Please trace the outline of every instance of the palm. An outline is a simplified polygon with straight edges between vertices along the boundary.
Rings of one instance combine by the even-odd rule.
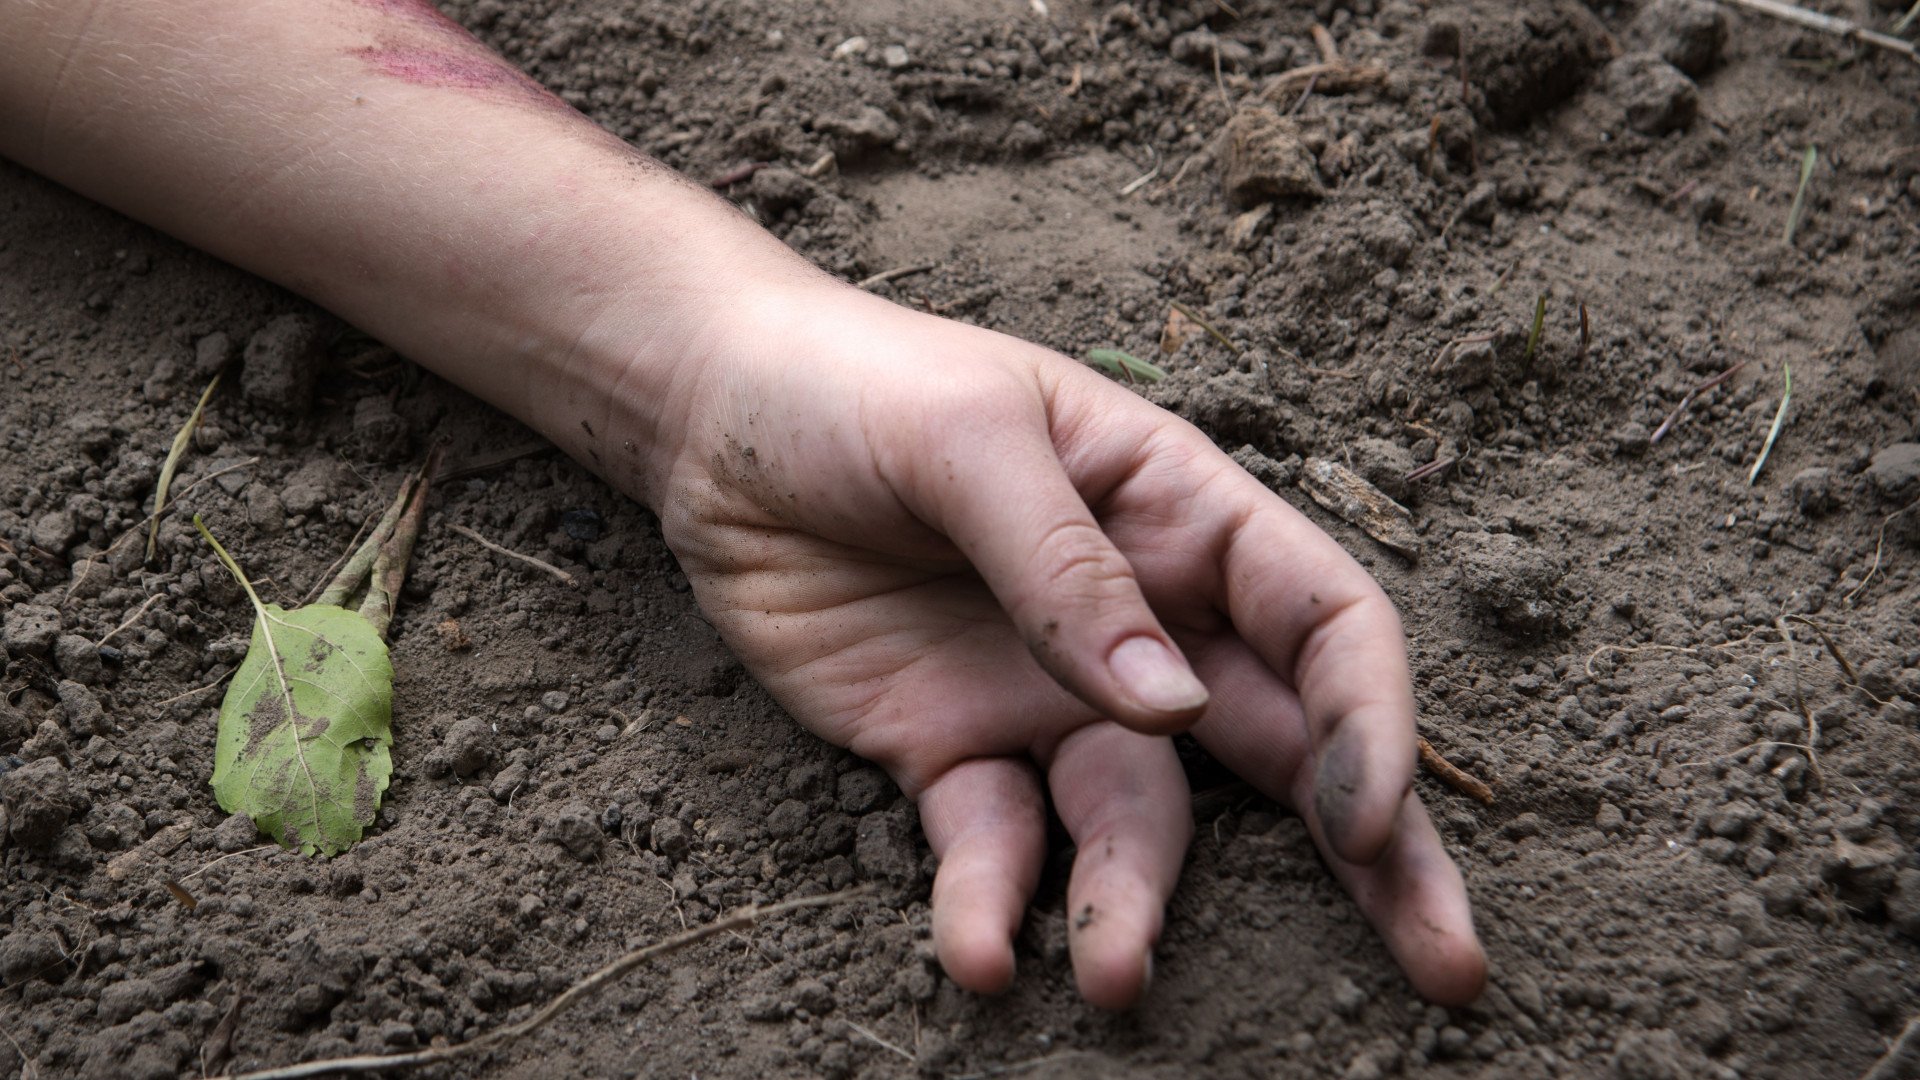
[[[1411,768],[1411,702],[1396,619],[1373,583],[1330,540],[1231,463],[1191,427],[1043,349],[888,307],[859,313],[882,330],[851,347],[822,330],[816,366],[785,359],[753,381],[765,389],[750,404],[712,395],[669,483],[665,529],[710,617],[760,680],[809,729],[885,766],[916,800],[942,867],[935,884],[935,925],[943,962],[962,985],[993,990],[1012,976],[1009,942],[1043,854],[1039,767],[1080,850],[1069,892],[1076,931],[1070,940],[1083,993],[1100,1004],[1128,1004],[1144,989],[1164,898],[1172,890],[1191,826],[1185,782],[1165,733],[1185,728],[1262,790],[1301,811],[1331,862],[1423,990],[1444,1001],[1472,996],[1482,970],[1458,878],[1407,786]],[[1101,660],[1128,634],[1174,641],[1212,693],[1204,708],[1144,708]],[[894,353],[903,342],[917,357],[908,371]],[[805,329],[786,338],[808,356]]]

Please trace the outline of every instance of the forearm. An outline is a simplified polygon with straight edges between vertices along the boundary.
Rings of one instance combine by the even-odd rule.
[[[66,185],[297,291],[534,426],[646,498],[650,465],[665,455],[654,413],[690,377],[701,312],[724,309],[760,274],[805,276],[805,265],[727,205],[618,141],[531,82],[420,0],[326,0],[309,4],[243,0],[147,0],[73,5],[62,0],[0,0],[0,151]],[[616,410],[629,419],[616,434],[602,421],[615,412],[611,392],[648,406]]]

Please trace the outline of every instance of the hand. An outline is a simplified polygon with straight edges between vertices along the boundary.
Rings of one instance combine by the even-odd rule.
[[[942,965],[961,987],[992,993],[1013,978],[1012,940],[1042,866],[1044,842],[1042,775],[1078,850],[1069,885],[1070,949],[1082,995],[1106,1008],[1132,1005],[1147,988],[1153,946],[1191,834],[1190,796],[1168,734],[1186,730],[1259,789],[1300,814],[1325,857],[1425,997],[1460,1004],[1477,996],[1486,970],[1461,880],[1413,791],[1414,708],[1398,618],[1383,592],[1333,541],[1233,463],[1192,426],[1067,358],[1009,337],[915,313],[836,284],[806,283],[761,294],[701,351],[675,414],[685,420],[650,485],[668,539],[708,615],[755,675],[807,728],[882,765],[914,800],[940,864],[933,890],[934,937]]]

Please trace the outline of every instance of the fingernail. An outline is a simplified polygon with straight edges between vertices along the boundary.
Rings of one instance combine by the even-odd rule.
[[[1110,670],[1124,691],[1137,702],[1152,710],[1171,713],[1186,712],[1203,707],[1208,699],[1208,691],[1187,666],[1171,649],[1154,638],[1141,636],[1128,639],[1115,648],[1109,657]]]

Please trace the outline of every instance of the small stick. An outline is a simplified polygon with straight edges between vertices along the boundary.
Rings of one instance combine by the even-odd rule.
[[[1170,301],[1170,306],[1198,325],[1213,338],[1237,356],[1241,353],[1241,349],[1194,309],[1179,301]]]
[[[1860,681],[1855,670],[1826,630],[1811,619],[1801,615],[1788,616],[1789,621],[1798,622],[1812,629],[1820,638],[1841,669],[1850,685],[1858,686]]]
[[[1420,761],[1440,779],[1455,790],[1485,805],[1492,805],[1494,801],[1493,791],[1487,784],[1465,772],[1447,760],[1423,737],[1418,737],[1418,752]]]
[[[1714,376],[1697,384],[1686,392],[1681,401],[1666,417],[1650,438],[1649,443],[1655,444],[1666,435],[1674,424],[1698,396],[1726,382],[1751,361],[1741,360]]]
[[[1763,446],[1750,471],[1747,480],[1749,487],[1754,485],[1782,428],[1792,395],[1791,365],[1783,361],[1783,371],[1784,385],[1783,394]]]
[[[1129,197],[1158,177],[1163,161],[1156,148],[1154,163],[1148,172],[1134,179],[1119,189],[1118,196],[1122,198]]]
[[[1797,188],[1783,234],[1783,242],[1786,247],[1792,247],[1795,234],[1804,214],[1806,198],[1812,176],[1818,160],[1818,153],[1814,144],[1809,144],[1803,155]]]
[[[931,271],[937,268],[938,263],[928,263],[896,268],[875,274],[857,282],[855,287],[862,289],[871,289],[879,285],[899,279]]]
[[[1456,463],[1459,458],[1450,456],[1432,461],[1418,467],[1411,471],[1403,478],[1403,482],[1409,483],[1424,479],[1438,473]]]
[[[95,644],[96,648],[104,647],[111,639],[129,628],[143,616],[149,608],[166,594],[157,593],[152,595],[119,625],[100,639]]]
[[[151,523],[144,561],[151,562],[156,554],[158,519],[167,504],[167,493],[174,475],[194,432],[200,424],[207,404],[219,381],[220,374],[216,373],[203,392],[187,420],[176,434],[160,472],[156,487],[153,512],[150,516]]]
[[[1894,34],[1904,33],[1907,29],[1920,15],[1920,0],[1916,0],[1914,4],[1892,28]]]
[[[455,523],[449,523],[448,527],[474,541],[492,552],[520,561],[549,573],[565,584],[571,586],[575,585],[575,580],[572,575],[540,559],[511,550],[488,540],[468,527]]]
[[[1726,3],[1837,36],[1856,40],[1904,55],[1909,59],[1920,63],[1920,54],[1913,43],[1891,35],[1869,30],[1850,20],[1812,11],[1776,0],[1720,0]]]
[[[368,1055],[324,1060],[221,1077],[217,1080],[298,1080],[333,1073],[363,1073],[414,1067],[454,1060],[511,1043],[532,1033],[580,1001],[594,995],[649,960],[678,951],[719,934],[751,926],[760,920],[802,909],[843,903],[869,891],[864,886],[828,894],[787,901],[763,907],[747,906],[726,917],[632,951],[581,979],[526,1020],[484,1034],[463,1043],[392,1055]]]
[[[1342,63],[1336,42],[1326,27],[1316,22],[1310,29],[1311,35],[1324,63],[1331,65]]]

